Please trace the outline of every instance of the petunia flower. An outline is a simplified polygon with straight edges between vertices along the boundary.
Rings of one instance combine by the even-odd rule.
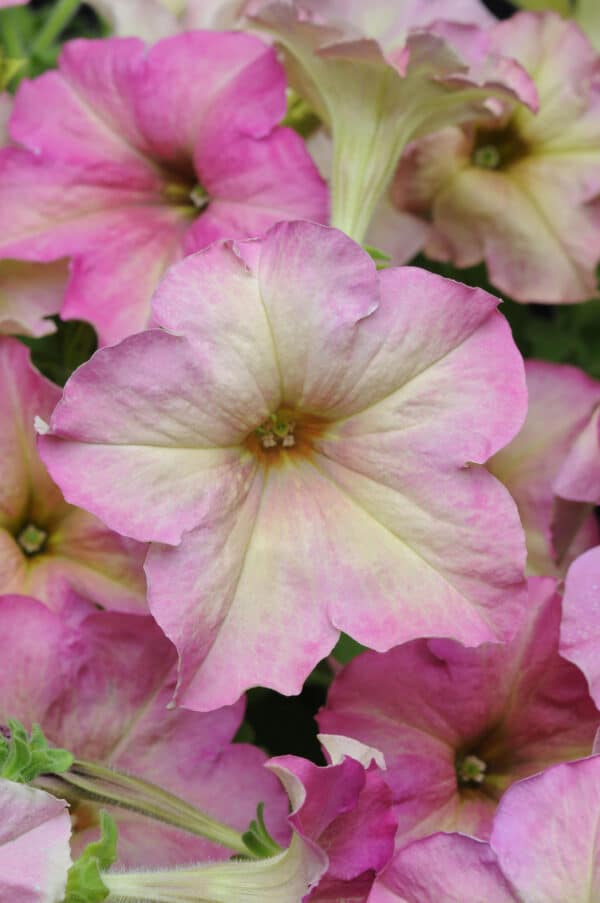
[[[136,612],[146,612],[144,575],[142,569],[145,547],[110,530],[94,516],[65,502],[60,490],[50,477],[36,450],[34,424],[35,416],[48,417],[61,395],[60,389],[40,375],[30,364],[28,350],[15,339],[0,337],[0,586],[3,593],[30,594],[59,610],[72,590],[94,603],[113,609]]]
[[[321,730],[348,736],[381,749],[388,767],[383,774],[392,791],[398,823],[397,845],[436,831],[458,831],[487,839],[499,799],[513,782],[542,770],[549,765],[590,754],[600,717],[580,670],[559,656],[560,599],[551,578],[531,578],[526,619],[515,639],[504,645],[487,645],[471,650],[449,641],[418,640],[381,654],[366,651],[353,660],[335,679],[329,691],[327,704],[317,717]]]
[[[315,889],[306,899],[317,902],[329,900],[335,888],[348,899],[364,897],[367,889],[392,858],[397,823],[392,811],[392,796],[384,778],[385,762],[379,752],[341,736],[329,738],[324,736],[320,738],[331,764],[321,767],[295,756],[283,756],[270,760],[268,767],[278,776],[287,791],[292,809],[289,819],[293,829],[305,842],[316,844],[327,856],[327,868]]]
[[[64,45],[57,69],[20,85],[8,128],[14,144],[0,152],[0,255],[40,263],[72,256],[71,272],[61,313],[64,318],[86,319],[95,325],[102,343],[111,343],[148,325],[150,296],[169,264],[221,237],[254,236],[278,220],[300,217],[324,221],[327,216],[327,191],[298,134],[277,125],[286,110],[285,76],[273,50],[250,34],[191,31],[160,42],[148,50],[138,39],[76,40]]]
[[[176,681],[176,653],[150,618],[105,612],[62,618],[30,598],[0,596],[0,631],[3,638],[3,665],[0,677],[0,724],[15,717],[28,728],[38,722],[50,743],[69,750],[76,758],[103,764],[159,785],[233,828],[245,831],[255,816],[258,803],[264,802],[266,822],[276,839],[285,842],[289,837],[286,799],[276,779],[263,768],[266,756],[254,746],[231,742],[243,718],[244,702],[208,714],[166,710]],[[121,809],[111,809],[119,831],[119,865],[124,867],[181,865],[205,859],[228,859],[232,852],[209,841]],[[78,854],[98,834],[99,808],[93,803],[79,800],[72,805],[74,855]]]
[[[290,845],[284,852],[258,863],[199,866],[174,872],[160,871],[106,875],[104,881],[114,897],[120,900],[150,899],[160,901],[174,900],[195,902],[212,901],[255,900],[259,903],[298,903],[302,900],[320,903],[331,899],[330,892],[336,888],[350,895],[343,899],[363,899],[376,874],[391,860],[396,822],[390,812],[390,794],[380,775],[381,755],[343,737],[335,737],[331,744],[331,764],[322,768],[295,756],[285,756],[270,760],[268,766],[280,779],[288,794],[292,810],[289,820],[294,832]]]
[[[600,259],[599,195],[600,189],[600,58],[578,27],[554,14],[520,13],[494,26],[488,33],[495,52],[511,54],[532,74],[541,102],[536,116],[523,106],[508,109],[493,122],[481,120],[461,127],[451,127],[414,143],[399,166],[392,192],[397,207],[423,216],[433,224],[425,249],[430,257],[466,267],[485,261],[492,283],[517,300],[562,303],[586,300],[596,293],[596,265]]]
[[[312,223],[277,224],[261,240],[218,243],[172,267],[154,296],[153,319],[160,328],[131,337],[116,347],[102,349],[72,377],[38,444],[43,458],[70,501],[82,505],[122,534],[153,543],[146,561],[151,611],[181,654],[179,700],[191,708],[208,709],[234,701],[245,688],[257,684],[296,694],[313,666],[332,649],[341,630],[379,651],[421,635],[451,636],[469,645],[505,638],[516,630],[524,595],[524,541],[515,506],[508,493],[481,465],[518,432],[526,409],[522,362],[494,297],[418,269],[389,269],[378,273],[371,258],[343,233]]]
[[[458,834],[437,834],[414,843],[399,851],[393,864],[376,885],[367,903],[484,903],[591,903],[600,897],[600,854],[598,848],[597,826],[600,803],[600,757],[595,757],[562,764],[512,786],[501,802],[496,815],[489,844]]]
[[[69,844],[71,826],[66,804],[44,792],[22,784],[0,779],[0,899],[9,903],[59,903],[63,900],[66,886],[67,872],[71,864]]]
[[[529,401],[527,418],[520,432],[511,443],[488,462],[488,469],[506,485],[517,503],[527,539],[529,573],[562,576],[571,562],[577,555],[600,542],[598,526],[590,507],[600,501],[600,384],[575,367],[528,359],[525,364]]]
[[[53,332],[55,327],[48,317],[59,312],[68,276],[67,261],[58,261],[48,264],[34,264],[11,260],[0,260],[0,334],[18,334],[38,337]],[[0,93],[0,145],[9,141],[7,128],[12,110],[12,97],[7,93]]]
[[[520,100],[535,108],[537,98],[530,79],[515,61],[493,57],[487,35],[476,23],[488,24],[494,19],[477,0],[449,3],[444,0],[405,0],[391,5],[387,0],[294,0],[265,4],[251,18],[284,48],[291,84],[307,99],[330,131],[333,141],[332,196],[332,223],[362,243],[376,206],[389,184],[404,147],[414,138],[449,125],[489,113],[499,105],[512,107]]]
[[[224,29],[234,27],[247,3],[247,0],[125,0],[92,0],[90,5],[102,16],[106,19],[117,36],[136,36],[150,43],[179,32],[194,29]]]
[[[600,622],[598,616],[600,604],[600,546],[583,553],[571,566],[566,576],[561,629],[561,654],[581,668],[587,679],[593,697],[600,706]]]

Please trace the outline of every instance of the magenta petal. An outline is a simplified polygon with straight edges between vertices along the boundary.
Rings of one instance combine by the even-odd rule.
[[[367,903],[464,903],[525,903],[525,899],[515,893],[499,868],[495,855],[487,844],[459,834],[434,834],[401,850],[388,870],[376,882]],[[533,898],[527,898],[527,903],[533,903]]]

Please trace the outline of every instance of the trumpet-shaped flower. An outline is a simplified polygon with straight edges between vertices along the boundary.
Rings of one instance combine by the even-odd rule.
[[[450,124],[487,114],[499,104],[512,108],[519,99],[535,107],[537,98],[531,81],[515,61],[493,56],[486,33],[470,23],[481,21],[489,23],[491,16],[477,0],[452,3],[409,0],[391,4],[386,0],[294,0],[266,5],[251,17],[285,49],[292,84],[306,97],[330,130],[333,138],[332,223],[362,242],[377,204],[390,182],[404,147],[410,140]]]
[[[496,815],[489,844],[458,834],[437,834],[414,843],[399,851],[393,864],[377,884],[369,898],[369,903],[467,903],[592,903],[600,898],[600,849],[598,843],[598,812],[600,808],[600,757],[596,756],[580,761],[562,764],[512,786],[501,802]]]
[[[292,755],[270,760],[268,767],[279,777],[288,794],[292,810],[289,820],[295,833],[287,850],[260,863],[230,863],[212,866],[203,865],[174,872],[158,871],[105,876],[106,885],[118,900],[149,899],[159,901],[188,901],[194,903],[241,900],[269,903],[297,903],[301,900],[319,902],[343,899],[330,895],[339,891],[345,900],[364,900],[376,874],[391,860],[396,822],[390,812],[390,793],[381,778],[377,761],[381,755],[343,737],[332,738],[332,765],[322,768]]]
[[[230,743],[243,717],[244,703],[207,714],[166,710],[176,679],[176,653],[150,618],[104,612],[63,619],[34,600],[21,597],[0,597],[0,626],[3,639],[3,664],[0,680],[0,724],[14,716],[28,728],[38,722],[50,743],[67,749],[78,758],[104,764],[157,784],[217,819],[243,831],[248,827],[261,801],[265,803],[267,824],[277,839],[287,841],[286,800],[276,779],[264,769],[265,755],[252,745]],[[149,820],[120,808],[112,811],[119,829],[119,864],[123,866],[178,865],[205,859],[227,859],[232,852],[201,838]],[[77,854],[98,833],[99,813],[96,804],[78,801],[72,807],[74,849]]]
[[[566,577],[561,630],[561,654],[580,667],[588,681],[591,693],[597,704],[600,705],[600,622],[598,615],[600,608],[600,546],[583,553],[571,566]]]
[[[590,754],[600,717],[581,672],[558,653],[561,606],[552,578],[531,578],[527,618],[516,638],[507,644],[468,649],[451,642],[418,640],[382,654],[365,652],[352,661],[333,681],[325,708],[318,717],[321,729],[355,738],[382,751],[388,768],[383,774],[391,789],[399,822],[397,844],[437,831],[459,831],[487,839],[498,800],[511,783],[555,763]]]
[[[284,756],[271,760],[268,767],[277,774],[287,791],[292,808],[290,822],[295,832],[307,843],[315,844],[327,854],[328,866],[317,887],[307,899],[318,901],[331,899],[332,888],[340,888],[344,894],[365,894],[365,889],[390,861],[393,855],[396,820],[392,812],[392,795],[383,778],[385,764],[379,752],[340,736],[320,738],[332,763],[324,768],[294,756]]]
[[[63,317],[92,321],[102,343],[113,342],[148,325],[150,295],[170,263],[220,237],[256,235],[278,220],[300,217],[324,221],[327,215],[327,191],[298,134],[276,125],[285,113],[285,76],[273,49],[247,34],[196,31],[163,40],[148,50],[139,39],[75,40],[64,46],[57,70],[20,84],[8,129],[14,143],[0,152],[0,255],[40,263],[72,256],[71,272],[62,309]]]
[[[66,804],[44,792],[22,784],[0,779],[0,899],[9,903],[61,903],[64,897],[68,870],[71,864],[69,844],[71,825]]]
[[[529,571],[534,574],[561,576],[577,555],[600,542],[596,519],[590,511],[591,505],[600,502],[600,447],[599,442],[600,384],[575,367],[531,360],[525,362],[529,402],[527,418],[517,437],[488,462],[488,469],[506,485],[517,503],[527,539]]]
[[[126,0],[94,0],[89,4],[106,19],[117,36],[136,36],[150,43],[182,31],[194,29],[224,29],[234,27],[248,1],[244,0]]]
[[[0,263],[0,334],[18,334],[38,337],[55,331],[53,323],[46,318],[59,312],[66,285],[68,273],[66,261],[58,261],[48,264],[35,264],[3,259]],[[8,142],[7,126],[12,110],[12,97],[6,92],[0,94],[0,145]]]
[[[0,586],[3,593],[30,594],[56,609],[62,607],[70,590],[102,606],[125,611],[146,611],[145,582],[142,567],[146,547],[111,531],[95,517],[66,503],[60,490],[51,479],[36,450],[34,422],[35,416],[48,417],[61,395],[60,389],[40,375],[30,364],[28,350],[16,340],[2,336],[0,340]]]
[[[42,457],[71,502],[78,502],[125,535],[154,542],[146,561],[151,610],[180,653],[179,699],[187,706],[203,709],[230,703],[247,687],[257,683],[293,694],[316,663],[333,648],[341,629],[379,651],[421,635],[450,636],[471,645],[513,634],[524,599],[524,540],[516,509],[507,491],[481,465],[516,434],[526,413],[523,364],[494,297],[418,269],[389,269],[378,273],[371,258],[344,234],[312,223],[278,223],[261,240],[218,243],[171,268],[155,295],[152,318],[159,327],[100,351],[73,375],[39,442]]]
[[[432,224],[425,252],[435,259],[450,260],[457,266],[470,266],[485,260],[491,281],[516,300],[556,303],[586,300],[596,292],[596,265],[600,259],[599,196],[600,190],[600,59],[579,27],[553,14],[519,13],[489,30],[491,45],[498,52],[511,53],[533,76],[541,102],[537,116],[523,106],[506,111],[492,122],[483,120],[461,127],[451,127],[414,143],[398,169],[392,193],[396,205],[410,212],[424,214]]]

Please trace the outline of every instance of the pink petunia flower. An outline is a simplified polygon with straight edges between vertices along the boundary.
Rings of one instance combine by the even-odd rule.
[[[327,855],[328,865],[316,888],[306,899],[316,903],[332,899],[332,892],[343,893],[344,899],[363,898],[377,875],[392,859],[397,822],[392,813],[392,796],[383,776],[385,765],[380,754],[360,744],[346,742],[344,737],[328,738],[320,738],[332,764],[322,768],[295,756],[284,756],[270,760],[268,767],[279,777],[289,796],[292,812],[289,819],[293,829],[305,842],[315,844]]]
[[[583,553],[571,566],[566,577],[561,628],[561,654],[581,668],[587,679],[591,693],[597,704],[600,705],[600,620],[598,616],[600,609],[600,546]]]
[[[595,757],[558,765],[536,776],[513,785],[502,800],[496,814],[489,844],[458,834],[437,834],[414,843],[399,851],[393,864],[376,885],[367,903],[489,903],[592,903],[600,898],[600,854],[597,835],[598,813],[600,806],[600,757]]]
[[[57,70],[20,84],[8,129],[15,144],[0,151],[0,255],[39,263],[72,256],[71,272],[61,313],[64,318],[80,318],[94,323],[102,343],[111,343],[148,325],[151,293],[170,263],[220,237],[256,235],[278,220],[298,217],[326,221],[328,193],[298,134],[277,125],[286,111],[285,76],[273,50],[254,37],[242,33],[192,32],[161,41],[148,50],[138,39],[76,40],[64,46]]]
[[[95,517],[66,503],[60,490],[51,479],[38,455],[35,442],[34,421],[35,416],[48,417],[61,395],[61,390],[38,373],[30,364],[28,350],[16,340],[2,336],[0,340],[0,586],[3,593],[30,594],[58,611],[65,604],[70,590],[103,607],[132,612],[147,612],[145,597],[146,587],[142,568],[145,552],[143,545],[114,533]]]
[[[478,0],[403,0],[394,4],[386,0],[294,0],[263,4],[251,18],[285,50],[291,83],[316,111],[332,135],[333,145],[332,184],[332,224],[362,243],[376,207],[388,187],[405,145],[416,137],[479,116],[490,117],[499,106],[512,108],[521,101],[535,109],[537,98],[534,86],[520,65],[510,58],[498,58],[492,51],[487,34],[477,25],[488,25],[494,19]]]
[[[366,652],[357,657],[336,677],[330,689],[327,704],[318,717],[321,730],[352,737],[381,749],[388,769],[382,775],[392,789],[398,826],[397,846],[434,831],[459,831],[487,839],[499,799],[513,782],[537,772],[551,764],[591,753],[600,714],[589,694],[583,673],[558,655],[561,606],[552,578],[531,578],[526,620],[516,638],[507,644],[468,649],[449,641],[418,640],[382,654]]]
[[[108,765],[154,783],[191,803],[212,817],[244,832],[255,816],[258,803],[264,802],[267,826],[278,840],[288,842],[287,801],[276,779],[263,768],[266,756],[254,746],[231,742],[243,718],[244,702],[207,714],[166,710],[176,682],[176,653],[150,618],[103,612],[61,618],[31,598],[0,596],[0,630],[3,640],[3,663],[0,679],[0,724],[15,717],[29,729],[33,723],[39,723],[50,743],[67,749],[78,758]],[[188,864],[202,859],[228,859],[232,852],[206,840],[121,809],[111,810],[119,831],[119,865],[126,867]],[[74,857],[98,834],[99,809],[95,804],[80,801],[71,806]]]
[[[248,0],[124,0],[91,0],[90,5],[102,16],[106,19],[117,36],[135,36],[149,42],[153,42],[176,33],[193,29],[224,29],[234,27],[248,4]]]
[[[64,897],[68,870],[71,865],[69,845],[71,826],[66,804],[44,792],[27,786],[0,779],[0,899],[9,903],[61,903]]]
[[[525,361],[529,403],[527,418],[520,432],[511,443],[488,462],[488,469],[506,485],[517,503],[527,539],[529,573],[562,576],[571,562],[577,555],[600,542],[597,522],[591,511],[593,505],[600,502],[600,384],[575,367],[532,360]]]
[[[291,843],[282,853],[259,862],[204,865],[170,871],[112,874],[105,877],[106,884],[115,898],[126,900],[149,899],[165,900],[174,899],[198,903],[207,900],[226,903],[243,899],[260,903],[297,903],[301,900],[322,903],[332,899],[331,892],[348,892],[347,900],[363,900],[376,875],[390,860],[393,853],[395,822],[390,812],[390,794],[380,776],[377,760],[381,758],[378,753],[339,736],[333,740],[332,764],[323,768],[291,755],[271,760],[267,766],[279,777],[288,794],[292,808],[289,820],[294,832]]]
[[[392,193],[396,207],[425,216],[432,224],[425,250],[430,257],[466,267],[485,261],[492,283],[518,301],[564,303],[586,300],[596,293],[596,266],[600,258],[600,207],[597,199],[600,192],[600,58],[578,27],[554,14],[519,13],[488,31],[492,47],[499,53],[510,53],[530,72],[538,90],[540,106],[536,116],[523,106],[507,109],[493,121],[479,120],[461,128],[453,126],[415,142],[399,165]]]
[[[122,534],[153,543],[146,561],[151,611],[180,652],[180,699],[186,706],[207,710],[233,701],[254,683],[295,694],[314,665],[331,650],[341,630],[379,651],[422,635],[451,636],[469,645],[505,638],[515,632],[524,599],[524,540],[514,503],[505,489],[481,465],[519,431],[527,405],[522,361],[494,297],[415,268],[377,270],[369,256],[340,231],[299,221],[276,225],[261,240],[218,243],[171,268],[154,297],[153,318],[158,327],[99,352],[71,378],[39,444],[43,459],[71,502],[81,504]]]
[[[47,317],[59,313],[67,281],[68,274],[67,261],[60,260],[50,264],[35,264],[12,260],[0,260],[0,334],[18,334],[38,337],[55,331],[54,325]],[[0,145],[8,142],[8,123],[12,111],[13,101],[11,95],[6,92],[0,94]]]

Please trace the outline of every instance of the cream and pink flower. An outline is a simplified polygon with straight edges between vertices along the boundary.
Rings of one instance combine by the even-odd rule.
[[[66,804],[44,792],[24,785],[0,779],[0,900],[12,903],[61,903],[64,897],[68,870],[71,865],[69,842],[71,831],[71,824]]]
[[[435,1],[413,0],[390,4],[387,0],[294,0],[264,4],[249,20],[257,23],[285,50],[291,83],[310,103],[330,131],[333,141],[332,192],[332,223],[362,243],[376,207],[391,180],[405,145],[416,137],[477,116],[488,116],[500,106],[512,108],[521,101],[534,108],[537,102],[535,87],[520,65],[508,57],[500,58],[494,53],[485,30],[478,27],[494,20],[478,0]]]
[[[285,75],[273,49],[254,37],[243,33],[196,31],[166,39],[148,49],[138,39],[77,40],[64,45],[57,70],[20,84],[8,128],[14,144],[0,152],[0,255],[42,263],[72,256],[71,272],[61,313],[64,318],[80,318],[94,323],[102,343],[111,343],[148,325],[150,296],[169,264],[219,238],[256,235],[276,221],[299,217],[325,222],[327,215],[327,190],[297,133],[277,125],[286,110]]]
[[[509,53],[532,74],[539,96],[539,112],[535,115],[523,105],[507,109],[494,120],[476,120],[463,127],[450,127],[415,142],[407,152],[398,169],[391,194],[397,207],[424,216],[432,223],[425,250],[434,259],[451,261],[458,267],[468,267],[485,260],[492,283],[517,300],[556,303],[586,300],[596,293],[596,268],[600,255],[600,59],[580,28],[555,14],[520,13],[488,30],[491,47],[498,53]]]
[[[512,786],[502,800],[496,814],[489,844],[458,834],[437,834],[413,843],[399,851],[393,864],[376,885],[369,898],[369,903],[460,903],[475,901],[495,903],[591,903],[600,897],[600,850],[598,844],[598,812],[600,808],[600,757],[596,756],[580,761],[562,764]]]
[[[146,585],[142,568],[146,547],[110,530],[94,516],[67,503],[38,456],[33,422],[36,415],[47,419],[61,396],[61,390],[43,377],[30,363],[28,349],[15,339],[0,337],[0,586],[3,593],[30,594],[57,610],[66,603],[69,593],[73,591],[92,602],[113,609],[136,612],[147,611],[145,599]]]
[[[90,4],[99,14],[105,18],[116,36],[135,36],[149,42],[156,41],[179,32],[194,29],[225,29],[234,27],[238,21],[244,8],[248,5],[248,0],[124,0],[91,0]]]
[[[0,724],[14,717],[28,728],[39,722],[49,743],[69,750],[76,758],[102,763],[158,785],[241,832],[247,829],[261,800],[265,805],[266,824],[274,837],[284,843],[290,839],[286,824],[287,800],[277,780],[263,767],[267,756],[254,745],[231,743],[243,717],[244,703],[205,714],[167,709],[176,681],[176,653],[151,618],[105,612],[72,611],[70,619],[61,618],[31,598],[0,596],[0,630],[3,640],[3,663],[0,678]],[[231,851],[198,837],[118,808],[111,810],[119,830],[118,859],[120,867],[183,865],[204,859],[228,859]],[[98,835],[99,811],[96,804],[78,801],[72,808],[74,856]]]
[[[560,657],[558,649],[561,605],[553,579],[531,578],[526,618],[516,638],[507,644],[468,649],[449,641],[418,640],[382,654],[367,651],[356,658],[333,680],[326,706],[317,717],[321,730],[353,737],[382,751],[388,768],[383,775],[393,792],[395,813],[399,821],[397,844],[438,831],[458,831],[487,839],[499,798],[514,781],[542,770],[549,765],[591,753],[600,717],[580,670]]]
[[[180,702],[202,710],[232,702],[255,683],[294,694],[317,662],[331,650],[341,630],[379,651],[420,636],[451,636],[471,646],[513,635],[525,600],[523,535],[515,505],[506,490],[481,465],[516,434],[525,416],[526,394],[522,361],[494,297],[415,268],[377,270],[371,258],[343,233],[313,223],[279,223],[260,240],[218,243],[172,267],[155,294],[152,318],[158,327],[101,350],[72,377],[39,442],[42,457],[70,501],[82,505],[124,535],[153,543],[146,561],[150,609],[180,653]]]
[[[510,491],[518,506],[527,541],[529,572],[533,574],[563,576],[568,566],[577,555],[600,542],[597,522],[590,508],[600,502],[600,384],[576,367],[528,359],[525,363],[529,403],[526,421],[516,438],[489,461],[488,468]]]
[[[12,260],[0,260],[0,334],[18,334],[38,337],[53,332],[55,328],[53,323],[47,318],[60,311],[68,276],[68,261],[61,260],[47,264],[37,264]],[[8,92],[0,93],[0,145],[8,143],[8,123],[12,111],[13,101]]]

